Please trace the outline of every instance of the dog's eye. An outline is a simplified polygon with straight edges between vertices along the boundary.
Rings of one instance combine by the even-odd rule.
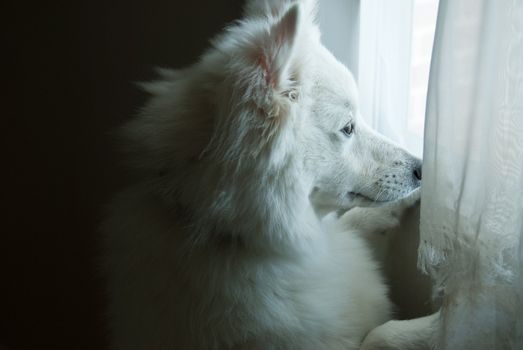
[[[354,126],[352,122],[349,122],[348,124],[343,127],[340,131],[346,136],[349,137],[353,134],[354,130]]]

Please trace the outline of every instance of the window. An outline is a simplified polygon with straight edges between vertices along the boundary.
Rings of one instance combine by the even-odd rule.
[[[319,17],[324,43],[336,57],[350,68],[359,84],[360,92],[360,106],[363,117],[373,128],[402,145],[418,156],[422,155],[423,141],[423,129],[430,63],[437,14],[438,0],[399,0],[395,1],[379,0],[330,0],[321,3]]]

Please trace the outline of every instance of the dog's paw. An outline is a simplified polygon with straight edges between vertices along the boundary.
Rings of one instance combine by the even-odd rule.
[[[418,318],[407,320],[391,320],[377,327],[370,331],[363,341],[360,350],[430,350],[435,348],[434,346],[438,328],[439,312],[434,313],[434,314]]]
[[[399,221],[406,210],[415,206],[419,204],[421,197],[421,193],[420,188],[417,188],[401,199],[394,201],[388,203],[378,208],[382,210],[382,215],[388,215],[395,218]]]
[[[398,226],[400,222],[400,216],[395,213],[394,211],[389,208],[379,207],[368,207],[362,208],[358,207],[351,210],[339,218],[339,224],[347,229],[362,231],[366,233],[380,233],[394,227]]]
[[[401,350],[389,343],[391,335],[387,333],[387,328],[382,327],[380,326],[371,331],[365,338],[361,346],[360,345],[360,350],[394,350],[392,349]]]
[[[399,200],[391,202],[375,207],[357,207],[350,210],[339,218],[340,224],[348,229],[354,229],[369,232],[383,232],[394,228],[398,226],[405,211],[410,208],[418,204],[420,200],[420,191],[419,188],[410,193],[405,197]]]

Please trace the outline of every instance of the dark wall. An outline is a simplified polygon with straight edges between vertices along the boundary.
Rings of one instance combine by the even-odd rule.
[[[86,1],[18,2],[14,5],[3,5],[2,54],[3,87],[1,113],[3,157],[2,162],[2,215],[0,250],[0,348],[13,349],[104,349],[107,345],[103,324],[103,288],[97,272],[96,259],[99,236],[97,230],[103,203],[125,183],[125,172],[117,165],[118,159],[110,132],[133,114],[144,101],[144,96],[131,83],[152,78],[154,65],[179,67],[193,62],[207,45],[208,39],[228,22],[239,16],[242,1],[182,1],[92,0]]]

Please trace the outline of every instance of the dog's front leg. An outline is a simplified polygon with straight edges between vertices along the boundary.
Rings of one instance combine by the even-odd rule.
[[[358,235],[368,243],[375,255],[375,258],[383,264],[387,255],[389,246],[393,235],[391,233],[399,226],[405,212],[419,203],[420,195],[419,188],[406,197],[400,200],[372,207],[357,207],[350,210],[338,218],[331,215],[324,220],[330,221],[330,227],[340,231],[349,231]]]
[[[409,320],[391,320],[373,329],[365,338],[359,350],[428,350],[433,349],[436,342],[437,328],[439,321],[439,311],[431,315]]]

